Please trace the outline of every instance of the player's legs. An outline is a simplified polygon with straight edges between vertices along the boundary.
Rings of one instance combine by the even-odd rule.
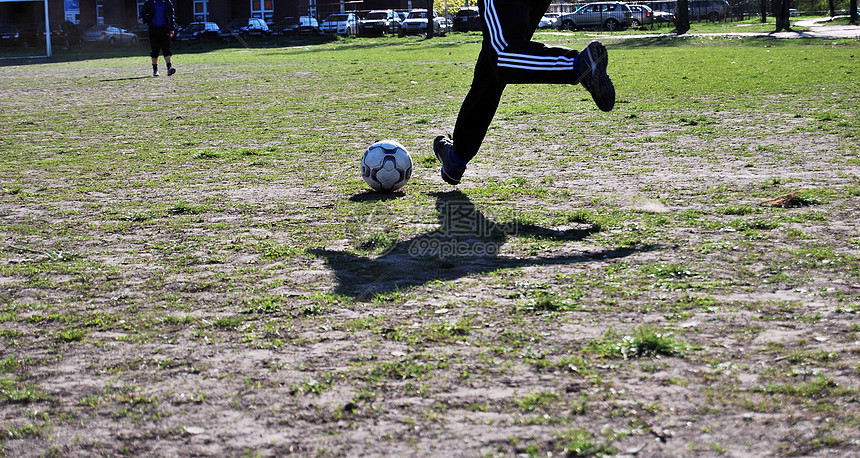
[[[531,40],[539,22],[550,2],[546,0],[483,0],[478,4],[481,11],[483,35],[482,49],[476,64],[472,85],[461,107],[455,126],[452,141],[439,136],[434,142],[434,151],[443,164],[442,177],[447,183],[458,184],[466,167],[466,163],[477,154],[500,102],[501,96],[507,84],[522,83],[551,83],[574,84],[581,82],[591,93],[597,104],[604,111],[609,111],[614,103],[614,90],[606,72],[606,49],[598,43],[593,43],[586,48],[588,59],[580,59],[578,51],[560,47],[549,47]],[[587,78],[580,78],[585,69],[589,70]]]
[[[497,65],[498,57],[494,47],[494,39],[500,35],[504,37],[513,37],[508,39],[515,49],[528,49],[532,52],[561,56],[571,51],[563,48],[552,48],[530,41],[550,1],[546,0],[529,1],[525,0],[486,0],[479,3],[483,20],[483,48],[476,63],[472,84],[459,112],[453,135],[453,142],[456,147],[456,156],[464,162],[471,160],[477,153],[497,109],[506,84],[510,82],[519,82],[515,76],[530,73],[517,70],[511,72],[500,70]],[[488,9],[499,8],[495,3],[504,2],[501,7],[506,13],[492,20],[486,17]],[[504,32],[495,35],[489,30],[497,25],[504,25]],[[503,18],[503,22],[498,21]]]
[[[484,28],[484,47],[499,79],[506,84],[521,83],[575,83],[577,79],[576,68],[577,51],[560,47],[551,47],[531,40],[540,19],[548,6],[547,0],[482,0],[482,16]]]
[[[159,76],[158,67],[158,59],[159,53],[162,47],[162,38],[165,34],[163,28],[150,26],[149,31],[151,50],[150,54],[152,67],[152,75],[155,77]]]
[[[499,81],[487,56],[486,50],[482,50],[478,58],[471,87],[461,106],[451,140],[440,135],[433,142],[434,153],[442,163],[441,175],[444,181],[453,185],[458,184],[466,168],[466,163],[476,155],[495,113],[506,85]]]
[[[172,60],[171,40],[170,36],[166,31],[163,36],[163,40],[161,44],[161,52],[164,57],[166,63],[169,68],[172,64]]]
[[[153,64],[157,64],[157,60],[161,47],[161,43],[163,32],[163,28],[150,26],[149,31],[151,50],[150,55],[153,60]]]
[[[456,155],[464,162],[471,160],[477,153],[482,143],[500,102],[501,97],[506,85],[499,80],[487,55],[487,51],[482,51],[478,58],[471,87],[461,106],[453,132],[453,140],[456,147]]]

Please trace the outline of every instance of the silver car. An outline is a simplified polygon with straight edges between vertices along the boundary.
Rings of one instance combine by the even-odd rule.
[[[562,15],[559,19],[560,28],[570,30],[593,27],[602,28],[606,30],[612,31],[632,26],[633,14],[627,3],[617,2],[597,2],[587,4],[578,9],[572,13]]]
[[[137,44],[138,40],[137,36],[133,33],[116,25],[107,25],[103,24],[93,26],[84,33],[83,40],[87,42],[103,43],[109,45],[133,45]]]
[[[645,5],[629,5],[633,13],[632,26],[635,27],[640,27],[640,26],[653,24],[655,22],[655,18],[654,11],[649,7]]]

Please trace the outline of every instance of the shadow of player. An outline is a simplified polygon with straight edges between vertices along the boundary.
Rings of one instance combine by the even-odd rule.
[[[360,301],[372,300],[375,296],[438,280],[447,281],[473,274],[532,265],[552,265],[585,262],[590,260],[623,257],[633,253],[632,249],[615,249],[571,255],[519,258],[505,256],[501,253],[503,245],[513,236],[527,236],[539,239],[571,241],[579,241],[599,230],[593,227],[560,231],[518,222],[500,223],[484,216],[460,190],[434,194],[439,225],[437,229],[391,245],[381,255],[370,257],[343,251],[313,249],[308,252],[321,257],[334,272],[337,279],[336,293],[352,297]]]
[[[101,82],[111,82],[126,81],[133,80],[146,79],[150,79],[153,77],[147,76],[135,76],[133,77],[125,77],[110,79],[102,79],[98,81]]]

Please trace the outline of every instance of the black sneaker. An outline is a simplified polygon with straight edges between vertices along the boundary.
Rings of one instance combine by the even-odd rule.
[[[606,71],[608,61],[608,57],[606,49],[600,42],[594,41],[587,45],[579,55],[579,81],[590,93],[594,101],[600,110],[608,112],[612,110],[615,102],[615,93],[614,86]]]
[[[157,77],[160,76],[159,72],[157,70],[153,70],[152,75],[153,77]]]
[[[451,158],[453,150],[453,141],[445,136],[439,136],[434,139],[433,148],[435,154],[442,164],[441,171],[441,176],[443,180],[449,184],[454,185],[459,184],[465,169],[465,165],[457,165],[462,162]]]
[[[168,67],[167,75],[170,76],[176,73],[176,71],[175,67],[170,67],[169,69]]]

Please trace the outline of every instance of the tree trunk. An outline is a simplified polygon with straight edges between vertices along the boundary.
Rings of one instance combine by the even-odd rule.
[[[851,25],[857,25],[858,23],[858,9],[857,0],[850,0],[850,5],[849,9],[850,13],[850,21],[849,21]]]
[[[831,18],[835,16],[835,0],[828,0],[829,11],[829,15]]]
[[[767,0],[761,0],[760,4],[761,10],[761,23],[767,23]]]
[[[791,31],[789,13],[789,0],[778,0],[774,3],[776,3],[775,13],[776,21],[776,32],[785,31]]]
[[[676,33],[681,34],[685,34],[690,28],[689,4],[688,0],[677,0],[676,19]]]
[[[426,38],[432,38],[434,35],[434,22],[433,18],[434,4],[433,0],[428,0],[427,15],[427,25]]]

